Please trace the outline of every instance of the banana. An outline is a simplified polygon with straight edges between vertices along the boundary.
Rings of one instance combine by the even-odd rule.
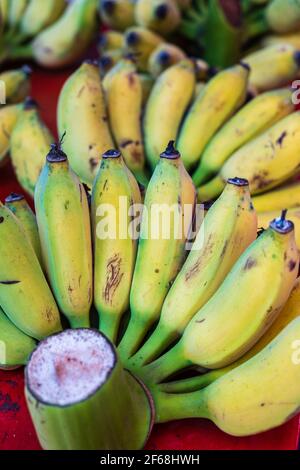
[[[53,144],[47,156],[47,161],[37,183],[35,194],[35,205],[44,262],[47,274],[53,291],[61,311],[68,319],[72,328],[89,327],[89,314],[93,297],[92,256],[90,221],[89,209],[87,196],[84,188],[75,174],[70,168],[66,156],[58,146]]]
[[[107,81],[106,93],[108,113],[111,128],[115,141],[121,151],[127,166],[141,183],[147,183],[147,179],[144,172],[145,162],[141,121],[142,109],[143,91],[141,81],[134,64],[131,60],[124,59],[113,68],[109,74],[110,76]]]
[[[135,24],[135,0],[99,0],[99,10],[101,19],[111,28],[123,31]]]
[[[29,1],[30,0],[10,0],[8,19],[9,26],[14,30],[18,28],[23,17],[23,15],[28,5]]]
[[[186,58],[185,52],[179,47],[175,45],[167,43],[163,43],[157,47],[150,56],[149,59],[148,68],[149,72],[154,78],[158,77],[161,73],[169,67]]]
[[[71,167],[83,182],[91,187],[100,163],[101,155],[106,151],[114,146],[108,125],[108,120],[104,94],[102,88],[98,66],[90,61],[85,61],[80,68],[72,74],[65,84],[60,94],[58,106],[58,129],[61,137],[66,133],[63,143],[63,149],[68,156]]]
[[[270,226],[244,253],[237,262],[218,290],[205,306],[194,316],[185,330],[181,340],[168,352],[155,361],[141,369],[141,379],[148,383],[158,383],[178,371],[188,366],[197,365],[207,369],[217,369],[228,365],[241,357],[260,339],[276,319],[289,297],[298,275],[299,263],[299,255],[295,240],[294,227],[292,222],[285,220],[285,211],[280,218],[273,221]]]
[[[300,5],[298,1],[292,0],[272,0],[267,7],[265,13],[268,24],[272,30],[278,33],[288,33],[299,30],[300,26]]]
[[[146,194],[136,263],[130,296],[131,319],[120,344],[119,349],[124,361],[136,351],[147,332],[158,318],[165,298],[172,282],[183,264],[186,252],[186,243],[192,223],[195,203],[195,188],[181,161],[179,153],[175,149],[171,141],[163,154],[150,181]],[[163,223],[162,227],[160,221],[162,217]]]
[[[144,72],[148,72],[148,61],[151,54],[156,48],[160,44],[164,41],[162,37],[155,33],[147,29],[140,27],[135,26],[127,29],[124,35],[124,48],[128,53],[133,54],[138,67],[139,71]]]
[[[285,208],[295,208],[300,207],[300,182],[294,182],[263,194],[253,197],[252,201],[255,208],[258,212],[279,211]]]
[[[94,251],[94,300],[96,308],[99,314],[101,331],[115,343],[117,339],[120,322],[124,314],[128,310],[130,290],[135,262],[137,242],[130,232],[132,218],[130,214],[133,204],[141,204],[141,197],[138,185],[134,178],[130,178],[122,156],[119,151],[110,150],[103,155],[102,162],[93,187],[92,196],[92,211]],[[114,220],[109,223],[113,232],[106,234],[103,218],[109,209]]]
[[[222,430],[228,434],[236,436],[248,436],[263,432],[281,425],[299,413],[300,399],[300,378],[299,355],[300,321],[299,316],[289,324],[269,345],[253,358],[216,381],[204,390],[188,394],[177,395],[165,394],[155,394],[155,405],[158,423],[176,419],[201,417],[210,419]]]
[[[97,31],[97,10],[98,0],[73,0],[67,7],[59,19],[39,34],[34,40],[31,46],[33,58],[41,65],[45,67],[54,68],[70,65],[80,58],[87,48],[93,39]]]
[[[178,149],[180,150],[185,167],[189,170],[197,164],[206,145],[216,132],[243,103],[246,97],[249,72],[248,68],[241,64],[219,73],[209,81],[207,85],[199,94],[188,112],[181,129],[178,139]]]
[[[9,151],[10,145],[10,137],[18,118],[21,109],[21,105],[10,105],[4,106],[0,108],[0,165],[5,162]]]
[[[262,49],[249,55],[242,60],[249,65],[251,69],[251,73],[249,79],[250,85],[255,87],[260,92],[280,87],[280,86],[284,85],[298,76],[300,68],[300,51],[289,44],[279,44]]]
[[[5,100],[7,104],[14,104],[19,103],[25,99],[28,95],[30,91],[30,79],[31,71],[30,67],[25,65],[21,68],[4,72],[0,74],[0,80],[1,86],[4,86],[5,96]]]
[[[100,54],[100,56],[103,52],[110,51],[120,49],[122,49],[124,42],[124,37],[123,33],[117,31],[109,30],[101,34],[100,39],[98,43],[98,47]]]
[[[42,339],[60,330],[61,326],[59,314],[55,301],[45,278],[38,260],[31,244],[26,236],[20,223],[10,210],[1,203],[0,210],[0,306],[12,322],[21,330],[26,334],[37,339]]]
[[[280,185],[280,184],[299,172],[300,156],[297,149],[300,144],[300,112],[295,112],[284,118],[258,137],[244,145],[232,155],[222,168],[218,176],[205,185],[199,188],[198,193],[199,200],[208,200],[217,196],[221,191],[227,179],[237,174],[249,181],[251,194],[255,195],[266,191]]]
[[[21,34],[25,38],[34,37],[40,32],[55,22],[62,14],[66,6],[66,0],[43,0],[43,3],[39,0],[29,0],[29,3],[22,17],[21,21],[19,25],[19,30]]]
[[[300,287],[300,279],[297,280],[290,296],[285,306],[273,324],[257,343],[251,348],[249,352],[244,355],[238,360],[226,367],[210,371],[206,373],[187,379],[175,381],[160,385],[160,390],[169,393],[183,393],[196,391],[209,385],[216,380],[247,361],[259,353],[275,339],[295,318],[299,317]]]
[[[195,84],[195,74],[193,62],[189,58],[174,65],[161,74],[155,83],[152,90],[145,110],[144,123],[144,130],[146,157],[153,170],[159,160],[159,156],[170,140],[175,140],[177,136],[180,124],[194,94]]]
[[[195,314],[204,306],[217,290],[235,263],[248,246],[256,239],[257,231],[257,217],[252,205],[247,181],[237,179],[229,180],[223,193],[207,214],[188,257],[167,295],[163,305],[158,325],[155,330],[144,345],[130,361],[135,368],[151,361],[179,337]]]
[[[275,35],[264,36],[261,42],[261,46],[264,48],[276,45],[287,44],[288,44],[294,47],[298,50],[300,50],[300,34],[298,33],[291,33],[287,34]]]
[[[300,250],[300,209],[298,208],[292,208],[288,210],[288,215],[290,220],[294,223],[295,229],[295,236],[297,245],[299,250]],[[280,210],[275,210],[277,211],[259,212],[258,215],[258,224],[260,228],[265,229],[268,225],[269,221],[274,219],[274,217],[278,217],[280,212]]]
[[[141,81],[142,89],[142,101],[143,109],[147,103],[152,90],[153,86],[155,82],[154,78],[149,74],[144,73],[140,73],[139,76]]]
[[[8,370],[16,368],[26,364],[31,353],[36,346],[36,342],[31,338],[25,334],[14,325],[5,314],[0,307],[0,369]]]
[[[41,247],[36,217],[23,195],[12,193],[5,199],[5,204],[17,218],[20,222],[24,231],[26,234],[32,246],[41,265],[43,265],[42,258]]]
[[[181,19],[181,13],[177,3],[172,0],[152,0],[150,3],[149,0],[137,0],[135,11],[135,18],[137,23],[141,26],[158,32],[163,35],[167,35],[176,30],[180,23]]]
[[[282,89],[264,93],[253,99],[231,118],[210,141],[204,151],[198,167],[193,176],[195,185],[198,186],[202,184],[213,176],[218,173],[225,161],[237,150],[249,141],[295,110],[292,101],[292,94],[290,90],[286,89]]]
[[[8,20],[9,8],[9,0],[0,0],[0,16],[1,26],[0,26],[2,30],[6,28]]]
[[[100,74],[102,78],[103,76],[105,81],[106,74],[114,67],[114,66],[118,64],[118,62],[124,58],[124,53],[123,49],[116,49],[114,50],[109,50],[105,52],[102,53],[99,62]],[[104,85],[104,80],[103,82],[103,87]]]
[[[54,140],[50,132],[41,119],[36,102],[29,98],[26,100],[22,110],[21,110],[16,124],[11,135],[11,155],[12,163],[16,173],[18,180],[27,193],[33,196],[36,182],[43,167],[45,159],[50,145]]]

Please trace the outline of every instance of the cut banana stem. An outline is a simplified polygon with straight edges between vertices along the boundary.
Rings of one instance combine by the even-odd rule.
[[[137,450],[143,448],[151,431],[154,417],[152,402],[149,393],[129,372],[123,370],[113,345],[101,334],[93,330],[81,329],[77,330],[67,330],[59,335],[55,335],[42,342],[32,354],[25,372],[25,389],[27,402],[41,446],[46,450]]]
[[[23,229],[32,245],[41,265],[43,264],[42,259],[41,247],[37,224],[35,215],[31,209],[24,196],[16,193],[11,193],[5,200],[5,204],[13,213],[21,223]]]
[[[22,227],[18,220],[9,209],[0,203],[0,305],[11,321],[21,330],[28,335],[38,339],[43,339],[51,334],[61,330],[61,324],[58,310],[50,289],[46,281],[37,257],[31,244],[26,236]]]
[[[284,424],[299,412],[300,402],[300,378],[299,355],[297,350],[300,334],[300,316],[294,320],[266,347],[258,354],[251,359],[219,379],[205,389],[193,393],[181,394],[163,394],[159,392],[154,392],[154,397],[158,422],[164,422],[177,419],[200,417],[210,419],[222,430],[228,434],[235,436],[248,436],[260,433]]]
[[[36,346],[36,342],[31,338],[25,334],[14,325],[5,314],[0,307],[0,368],[5,370],[20,367],[26,364],[31,353]]]
[[[157,360],[141,369],[141,378],[147,383],[159,383],[182,368],[196,365],[209,369],[217,369],[228,365],[243,356],[264,334],[276,319],[286,302],[292,290],[298,275],[299,261],[299,255],[295,240],[294,227],[292,222],[285,220],[285,211],[281,217],[271,222],[270,226],[244,253],[237,262],[217,292],[210,300],[193,318],[185,330],[181,340],[168,352]],[[256,279],[260,280],[259,285],[255,284]],[[272,286],[268,283],[271,276]],[[257,289],[252,291],[254,283]]]
[[[295,236],[297,245],[299,250],[300,250],[300,208],[292,208],[288,210],[288,216],[290,220],[294,223],[295,229]],[[271,220],[275,219],[274,218],[279,216],[280,212],[280,210],[275,210],[277,211],[263,212],[258,212],[258,226],[262,228],[266,228]]]
[[[161,154],[160,161],[151,179],[146,193],[145,204],[141,226],[140,238],[136,263],[130,297],[131,316],[129,324],[120,344],[119,349],[124,362],[137,350],[150,327],[158,320],[164,300],[171,285],[182,265],[186,255],[186,241],[189,237],[195,206],[195,189],[190,177],[184,168],[179,154],[173,146],[174,142],[170,142],[165,152]]]
[[[164,302],[158,325],[143,347],[130,360],[131,367],[139,367],[153,360],[181,335],[190,321],[200,308],[204,306],[217,290],[234,264],[249,245],[257,238],[257,217],[252,205],[249,190],[248,182],[236,178],[229,181],[222,195],[207,213],[186,261],[174,282]]]
[[[119,151],[110,150],[103,155],[102,162],[93,187],[92,198],[93,243],[94,247],[94,302],[99,315],[101,331],[115,343],[118,336],[120,321],[129,308],[129,297],[136,256],[137,242],[132,224],[133,211],[137,208],[141,210],[141,197],[138,185],[134,178],[129,176],[129,172]],[[104,217],[107,216],[106,210],[110,210],[113,220],[109,219],[111,223]],[[112,231],[107,233],[108,225]]]
[[[224,368],[213,370],[203,374],[190,378],[162,384],[159,385],[160,390],[169,393],[185,393],[199,390],[209,385],[219,378],[226,374],[231,370],[239,366],[249,360],[261,351],[273,341],[295,318],[299,317],[300,287],[300,279],[298,278],[290,296],[285,306],[273,324],[257,343],[244,355],[241,358],[230,365]]]
[[[92,258],[90,216],[87,195],[85,189],[69,166],[66,156],[58,145],[53,144],[47,156],[47,160],[37,184],[35,194],[35,206],[45,268],[53,291],[61,311],[68,319],[73,328],[89,326],[89,314],[92,303],[93,293]]]

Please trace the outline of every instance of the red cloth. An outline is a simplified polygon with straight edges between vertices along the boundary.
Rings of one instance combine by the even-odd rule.
[[[211,423],[205,420],[188,420],[156,426],[148,443],[147,449],[156,450],[240,450],[250,449],[257,450],[293,450],[297,449],[298,439],[300,435],[300,421],[298,416],[281,427],[269,432],[260,435],[247,438],[233,438],[221,432]],[[0,450],[36,450],[40,448],[25,402],[23,390],[24,386],[22,368],[21,370],[8,372],[0,371]],[[56,110],[57,98],[62,85],[70,72],[47,72],[36,70],[33,76],[33,86],[32,95],[41,104],[41,113],[47,125],[55,132],[56,126]],[[0,197],[1,201],[10,191],[22,191],[14,177],[12,169],[9,165],[0,169]]]

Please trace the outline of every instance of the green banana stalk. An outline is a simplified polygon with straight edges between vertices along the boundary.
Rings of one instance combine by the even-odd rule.
[[[285,220],[286,211],[282,217],[273,221],[270,226],[244,253],[237,262],[216,293],[210,300],[191,320],[179,342],[169,351],[152,363],[141,368],[141,377],[146,384],[159,383],[176,372],[193,365],[197,365],[207,369],[217,369],[228,365],[243,356],[264,334],[276,319],[289,297],[298,275],[299,255],[296,243],[293,223]]]
[[[17,218],[20,222],[24,231],[26,234],[32,246],[41,265],[43,265],[40,241],[36,217],[26,200],[24,196],[16,193],[11,193],[5,200],[5,204]]]
[[[105,153],[94,184],[92,194],[92,208],[94,259],[94,298],[95,306],[99,314],[101,331],[116,344],[121,319],[129,307],[129,297],[136,256],[137,240],[133,237],[134,233],[130,233],[132,220],[130,213],[133,204],[141,204],[140,190],[134,178],[129,178],[129,171],[126,166],[120,152],[111,150]],[[110,210],[113,220],[110,226],[115,229],[110,234],[106,233],[103,220],[106,210]]]
[[[222,283],[234,264],[249,245],[256,239],[257,231],[257,218],[251,202],[248,182],[236,178],[229,181],[223,193],[214,205],[209,210],[201,226],[193,246],[186,261],[174,282],[164,302],[157,327],[143,346],[130,360],[130,366],[135,370],[154,359],[183,334],[186,327],[194,316],[210,299]]]
[[[57,145],[53,144],[51,149],[47,156],[47,161],[38,180],[35,193],[35,206],[45,268],[53,291],[61,311],[68,319],[73,328],[89,327],[89,314],[93,297],[92,259],[90,220],[88,201],[85,189],[74,172],[70,169],[67,157]]]
[[[7,207],[0,203],[0,306],[9,318],[21,331],[30,336],[37,339],[41,339],[61,330],[61,326],[59,314],[55,301],[53,297],[33,248],[26,235],[19,221]]]
[[[66,330],[59,335],[55,335],[42,342],[33,353],[25,371],[25,393],[28,406],[41,446],[46,450],[137,450],[143,448],[151,431],[154,419],[154,412],[150,395],[137,379],[123,369],[114,347],[106,338],[97,331],[86,329]]]
[[[31,353],[36,346],[36,342],[31,338],[25,334],[14,325],[5,314],[0,307],[0,369],[8,370],[16,368],[26,364]]]
[[[146,193],[137,258],[130,296],[131,319],[119,346],[119,351],[124,362],[137,350],[149,329],[159,317],[164,300],[172,283],[183,264],[186,253],[186,243],[192,223],[195,204],[195,188],[181,161],[179,153],[175,149],[171,141],[165,152],[161,154],[161,158],[151,179]]]

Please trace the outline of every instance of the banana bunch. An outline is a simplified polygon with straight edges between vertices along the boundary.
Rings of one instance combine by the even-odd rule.
[[[95,37],[98,27],[98,17],[97,12],[98,0],[75,0],[71,2],[64,0],[19,0],[9,0],[9,2],[3,0],[0,6],[2,10],[2,17],[0,39],[1,50],[0,55],[0,63],[9,60],[22,60],[26,58],[35,60],[39,64],[48,68],[56,68],[70,65],[83,55]]]

